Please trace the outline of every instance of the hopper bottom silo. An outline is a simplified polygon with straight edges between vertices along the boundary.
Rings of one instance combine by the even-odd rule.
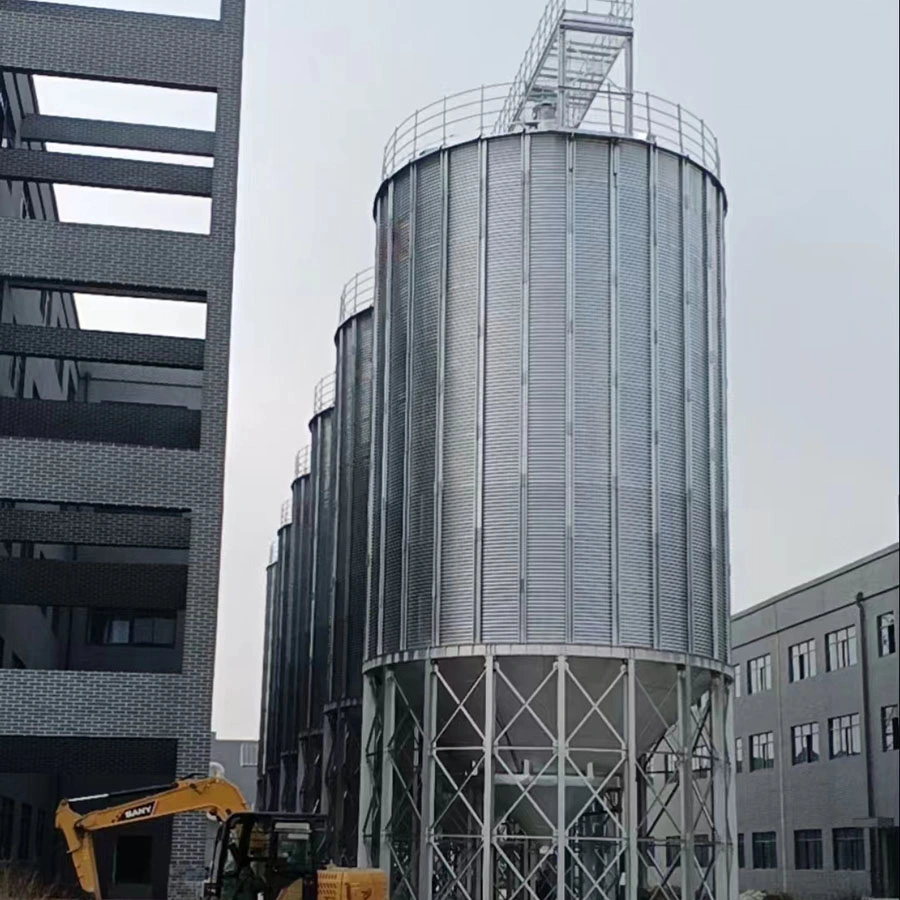
[[[491,900],[506,898],[603,900],[637,898],[724,898],[737,896],[731,732],[731,679],[724,666],[689,655],[615,648],[531,645],[451,648],[419,654],[400,654],[367,670],[360,831],[361,860],[389,871],[393,898]]]

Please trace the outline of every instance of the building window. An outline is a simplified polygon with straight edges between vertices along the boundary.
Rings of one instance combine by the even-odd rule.
[[[774,768],[774,736],[772,732],[751,735],[751,748],[750,771]]]
[[[738,833],[737,838],[738,865],[741,870],[746,867],[745,851],[744,842],[744,837],[743,833]]]
[[[860,724],[859,714],[852,714],[829,719],[830,758],[861,754]]]
[[[883,751],[897,750],[900,746],[900,719],[898,719],[898,704],[881,707],[882,732],[883,746]]]
[[[822,830],[798,830],[794,832],[795,854],[795,869],[823,869]]]
[[[699,868],[704,871],[710,866],[712,859],[712,846],[709,839],[709,835],[704,833],[695,834],[694,848],[696,861]]]
[[[877,620],[879,636],[879,655],[882,657],[894,654],[896,650],[895,627],[895,618],[893,612],[888,612],[878,616]]]
[[[0,860],[10,860],[12,856],[13,825],[14,819],[14,803],[12,799],[7,797],[0,797]]]
[[[826,636],[827,656],[827,670],[832,671],[857,664],[856,631],[855,624],[830,633]]]
[[[704,744],[696,747],[694,754],[692,756],[692,771],[695,778],[704,778],[708,777],[711,770],[711,755],[710,748]]]
[[[243,742],[240,746],[240,765],[243,767],[256,767],[258,763],[258,744],[255,742]]]
[[[752,860],[754,869],[773,869],[777,868],[776,834],[773,830],[768,832],[752,832]]]
[[[678,759],[676,753],[666,752],[663,755],[663,759],[664,773],[666,782],[670,782],[677,779]]]
[[[29,860],[31,855],[31,844],[30,844],[31,832],[32,806],[23,802],[20,812],[19,835],[17,854],[18,860]]]
[[[741,773],[743,769],[743,742],[742,738],[736,738],[735,747],[735,754],[736,772]]]
[[[860,871],[865,869],[865,854],[863,832],[862,828],[835,828],[833,832],[833,853],[835,870],[849,870]]]
[[[120,836],[116,844],[114,860],[114,880],[115,884],[142,885],[148,885],[152,883],[153,837],[147,835]]]
[[[740,699],[741,695],[742,675],[742,665],[739,663],[735,665],[734,685],[735,697]]]
[[[789,663],[790,681],[794,682],[807,679],[816,675],[816,653],[814,640],[808,640],[790,647]]]
[[[807,723],[791,727],[791,731],[793,750],[793,764],[797,764],[814,762],[819,760],[819,723]]]
[[[674,868],[678,867],[680,859],[680,839],[677,837],[666,837],[666,868],[668,872]]]
[[[109,646],[124,645],[142,647],[175,647],[176,614],[130,612],[95,612],[91,614],[89,622],[89,643],[96,645]]]
[[[748,694],[754,694],[771,689],[771,657],[769,653],[764,655],[750,660],[748,664]]]

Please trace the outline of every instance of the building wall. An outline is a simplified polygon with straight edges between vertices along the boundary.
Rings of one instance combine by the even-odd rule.
[[[746,867],[740,873],[741,888],[780,890],[807,898],[867,895],[879,891],[879,868],[888,864],[872,847],[893,841],[896,854],[896,834],[876,830],[900,825],[896,751],[882,748],[881,709],[898,701],[898,654],[878,656],[877,616],[890,611],[898,617],[898,548],[894,545],[734,616],[733,622],[733,656],[741,675],[741,695],[736,701],[735,734],[743,743],[743,770],[737,777],[738,825],[743,836]],[[834,870],[833,828],[864,828],[865,871]],[[860,754],[831,759],[829,751],[829,719],[850,714],[860,714]],[[826,634],[850,626],[856,626],[857,664],[827,672]],[[824,866],[819,870],[796,869],[794,831],[821,829]],[[793,764],[791,726],[816,722],[819,728],[819,761]],[[789,672],[790,647],[810,639],[816,642],[816,675],[791,683]],[[752,833],[770,831],[777,833],[777,869],[753,869]],[[773,732],[775,751],[775,767],[750,771],[751,735]],[[748,695],[748,662],[767,653],[771,656],[772,689]],[[868,680],[868,701],[866,705],[864,679]]]
[[[39,779],[51,772],[41,755],[49,743],[78,735],[78,740],[127,741],[116,786],[127,786],[147,772],[166,776],[206,770],[210,757],[209,727],[215,643],[243,32],[243,0],[224,0],[218,22],[11,0],[0,7],[0,49],[5,125],[0,153],[0,588],[0,636],[4,643],[0,688],[0,773]],[[12,71],[183,88],[216,94],[216,132],[39,117],[29,77]],[[212,200],[209,235],[59,222],[53,198],[53,183],[203,196]],[[80,292],[203,302],[207,313],[204,340],[79,330],[73,296]],[[138,612],[152,606],[176,612],[176,648],[70,647],[86,635],[86,609]],[[204,822],[196,817],[182,817],[154,845],[154,896],[193,896],[203,875]],[[146,149],[211,157],[214,167],[177,166],[45,152],[45,142]],[[56,797],[102,788],[109,779],[98,754],[82,748],[53,761]],[[173,749],[164,766],[139,766],[140,748],[160,739]],[[10,356],[25,360],[10,377]],[[13,652],[28,668],[10,668]],[[36,548],[56,548],[41,560]]]

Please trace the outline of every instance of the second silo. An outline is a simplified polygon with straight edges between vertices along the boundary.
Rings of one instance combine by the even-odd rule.
[[[507,88],[460,94],[418,112],[393,133],[375,206],[377,228],[371,546],[360,845],[364,860],[389,870],[393,897],[469,896],[609,897],[621,888],[627,899],[646,891],[727,898],[736,884],[731,754],[725,427],[723,231],[725,208],[715,140],[703,121],[661,98],[586,84],[579,60],[631,44],[631,4],[611,2],[596,16],[551,2],[527,64],[575,62],[573,72],[528,72]],[[677,768],[677,790],[658,790],[668,764]]]
[[[309,597],[306,628],[302,637],[307,642],[306,673],[302,683],[299,759],[299,810],[308,813],[321,810],[322,786],[324,711],[328,693],[329,625],[333,554],[334,480],[333,439],[334,431],[334,374],[328,374],[315,386],[313,414],[310,424],[309,526],[306,538],[308,559]]]
[[[357,855],[357,839],[363,652],[366,600],[366,556],[371,414],[373,327],[373,271],[369,269],[357,274],[345,286],[341,297],[339,325],[335,338],[337,352],[334,439],[335,473],[334,570],[330,626],[330,680],[326,715],[323,811],[329,816],[333,843],[331,855],[336,864],[354,865]]]

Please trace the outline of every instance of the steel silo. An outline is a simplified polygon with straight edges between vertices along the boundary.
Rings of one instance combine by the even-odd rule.
[[[287,559],[287,591],[290,599],[283,628],[278,638],[283,647],[285,662],[285,674],[282,687],[285,722],[284,729],[284,748],[282,752],[282,779],[279,809],[283,811],[296,811],[298,807],[299,777],[299,749],[298,742],[301,724],[301,685],[309,668],[308,651],[308,640],[304,641],[310,594],[309,583],[308,536],[310,532],[309,481],[309,447],[304,447],[295,456],[295,476],[291,486],[290,513],[291,520]]]
[[[306,674],[302,689],[301,705],[305,714],[301,717],[299,807],[302,812],[316,812],[321,809],[322,789],[324,710],[328,694],[329,624],[333,562],[334,492],[334,457],[333,453],[335,377],[332,372],[315,385],[313,415],[310,422],[309,527],[307,540],[309,567],[309,598],[306,629],[301,637],[308,641]]]
[[[261,698],[257,788],[257,802],[260,809],[271,809],[275,804],[272,799],[278,797],[280,768],[279,755],[275,734],[276,708],[279,684],[275,676],[275,656],[277,652],[277,616],[276,589],[278,573],[278,540],[273,540],[270,547],[268,564],[266,568],[266,592],[264,649]]]
[[[384,180],[376,198],[375,349],[368,638],[365,670],[360,853],[389,871],[393,897],[607,897],[621,888],[627,898],[655,889],[666,895],[729,897],[736,885],[731,752],[725,423],[723,226],[726,206],[715,139],[704,122],[679,106],[630,88],[631,4],[612,0],[569,8],[552,0],[531,52],[516,84],[456,95],[417,113],[396,129],[385,154]],[[584,69],[562,77],[567,58],[584,60],[588,45],[594,56],[625,50],[627,91],[584,84]],[[555,81],[527,69],[551,64]],[[664,860],[666,840],[678,853]]]
[[[326,713],[323,810],[331,821],[333,842],[332,857],[337,864],[354,865],[357,855],[357,837],[363,652],[366,600],[369,469],[370,448],[373,321],[373,271],[369,269],[355,275],[342,290],[339,323],[335,338],[337,355],[334,439],[335,477],[334,566],[331,595],[329,685]]]

